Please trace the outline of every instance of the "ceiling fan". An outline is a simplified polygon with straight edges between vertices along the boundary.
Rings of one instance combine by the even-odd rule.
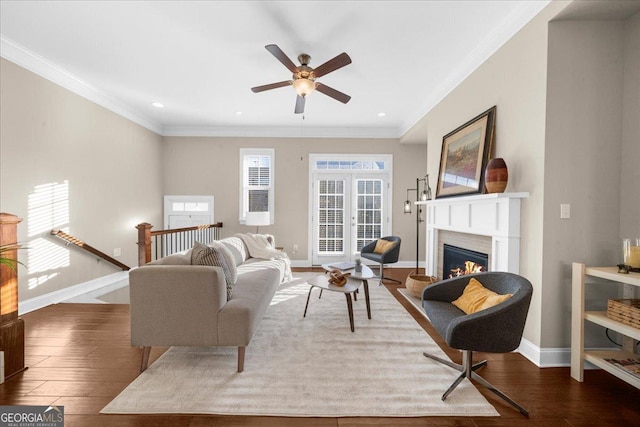
[[[294,110],[295,114],[300,114],[304,112],[305,102],[306,97],[315,89],[324,94],[341,102],[346,104],[352,97],[343,93],[324,84],[315,81],[316,79],[345,66],[352,62],[348,54],[342,53],[314,69],[308,66],[311,58],[308,54],[299,54],[298,59],[302,65],[296,66],[278,46],[274,44],[269,44],[264,47],[293,73],[293,80],[288,80],[250,88],[255,93],[287,86],[292,85],[297,93],[296,105]]]

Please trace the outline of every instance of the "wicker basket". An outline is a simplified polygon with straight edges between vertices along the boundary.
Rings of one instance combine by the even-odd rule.
[[[609,299],[608,302],[607,313],[607,317],[620,322],[631,327],[640,328],[640,299]]]
[[[438,281],[436,277],[417,274],[415,270],[409,274],[406,280],[405,285],[409,292],[418,298],[421,298],[422,294],[422,290],[426,287]]]

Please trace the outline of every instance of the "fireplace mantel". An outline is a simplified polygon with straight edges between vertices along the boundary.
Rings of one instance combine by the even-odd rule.
[[[438,230],[445,230],[462,233],[488,236],[492,237],[492,251],[490,271],[506,271],[519,274],[520,222],[520,205],[521,199],[529,197],[529,193],[521,192],[519,193],[498,193],[446,198],[415,203],[426,207],[426,274],[437,276],[438,244]]]

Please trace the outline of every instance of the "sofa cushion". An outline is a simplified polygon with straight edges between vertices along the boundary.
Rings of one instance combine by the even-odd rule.
[[[231,251],[223,244],[218,241],[213,241],[209,246],[213,247],[219,250],[225,259],[230,270],[231,278],[233,284],[237,284],[237,267],[235,258]]]
[[[236,266],[238,266],[245,262],[249,257],[246,246],[242,240],[238,237],[230,237],[218,241],[226,246],[234,256]]]
[[[250,263],[240,266],[238,281],[234,289],[234,298],[226,303],[218,313],[218,341],[219,345],[246,346],[250,341],[270,303],[278,287],[280,274],[277,268],[268,268],[268,264],[258,263]]]
[[[277,259],[267,260],[255,258],[249,258],[245,263],[238,267],[238,275],[239,277],[248,272],[267,269],[273,270],[277,270],[279,276],[278,283],[280,283],[290,275],[290,268],[286,259]]]
[[[231,300],[233,288],[235,283],[232,279],[231,271],[221,250],[215,247],[206,246],[199,242],[195,242],[191,255],[192,265],[201,265],[221,267],[224,273],[226,283],[227,301]]]

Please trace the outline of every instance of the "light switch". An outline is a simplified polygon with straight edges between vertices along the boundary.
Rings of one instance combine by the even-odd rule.
[[[563,219],[570,219],[570,204],[561,204],[560,207],[560,218]]]

